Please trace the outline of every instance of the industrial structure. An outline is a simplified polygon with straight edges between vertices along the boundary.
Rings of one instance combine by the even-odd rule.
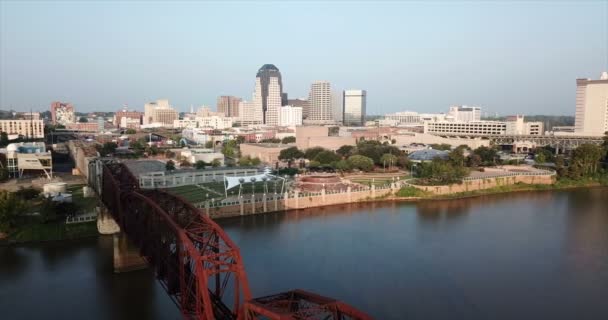
[[[334,319],[338,320],[355,319],[368,320],[370,316],[340,301],[300,290],[294,290],[258,298],[253,298],[239,249],[219,225],[198,209],[180,197],[158,190],[143,190],[138,187],[138,181],[122,163],[96,161],[91,163],[89,182],[97,191],[123,232],[128,236],[155,272],[158,280],[179,308],[184,319],[278,319]]]

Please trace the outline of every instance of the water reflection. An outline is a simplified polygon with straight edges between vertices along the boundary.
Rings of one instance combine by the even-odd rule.
[[[583,189],[571,191],[518,193],[455,200],[354,204],[237,218],[218,221],[240,248],[253,294],[259,296],[296,288],[311,290],[349,302],[382,319],[605,319],[608,309],[605,299],[608,295],[608,189]],[[112,272],[113,245],[110,236],[81,241],[8,248],[0,248],[0,308],[3,319],[63,318],[108,319],[180,319],[179,313],[149,270],[117,275]]]

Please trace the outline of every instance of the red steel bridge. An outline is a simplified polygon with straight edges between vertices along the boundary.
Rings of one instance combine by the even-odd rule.
[[[296,290],[253,299],[239,249],[219,226],[202,212],[180,197],[160,190],[140,190],[138,181],[123,163],[99,162],[95,165],[100,172],[89,173],[96,176],[96,189],[101,195],[102,200],[122,229],[154,270],[157,278],[178,307],[185,319],[241,319],[245,320],[262,319],[333,319],[337,320],[356,319],[373,319],[368,315],[340,301],[301,290]]]

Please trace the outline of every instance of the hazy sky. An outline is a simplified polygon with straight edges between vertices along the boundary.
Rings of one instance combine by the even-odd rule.
[[[576,77],[597,78],[608,66],[608,1],[574,2],[462,2],[337,2],[328,3],[262,2],[185,2],[135,1],[130,3],[108,2],[1,2],[0,7],[0,109],[45,110],[53,100],[72,102],[78,111],[114,111],[126,103],[130,108],[143,109],[144,102],[164,98],[184,112],[191,104],[215,106],[217,95],[237,95],[250,100],[257,70],[264,63],[274,63],[282,72],[284,89],[292,97],[305,97],[313,80],[329,80],[336,89],[365,89],[368,93],[368,114],[410,110],[425,112],[446,111],[450,104],[482,105],[488,112],[536,114],[574,114]]]

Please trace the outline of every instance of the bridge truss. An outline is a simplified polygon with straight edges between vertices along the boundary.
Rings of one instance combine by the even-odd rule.
[[[139,190],[139,183],[124,164],[115,162],[99,163],[90,166],[90,181],[101,195],[102,200],[122,229],[154,270],[158,280],[178,307],[185,319],[241,319],[245,320],[262,319],[333,319],[338,320],[355,319],[368,320],[370,316],[342,302],[300,290],[295,290],[253,300],[239,249],[226,234],[223,229],[203,213],[181,197],[159,190]]]

